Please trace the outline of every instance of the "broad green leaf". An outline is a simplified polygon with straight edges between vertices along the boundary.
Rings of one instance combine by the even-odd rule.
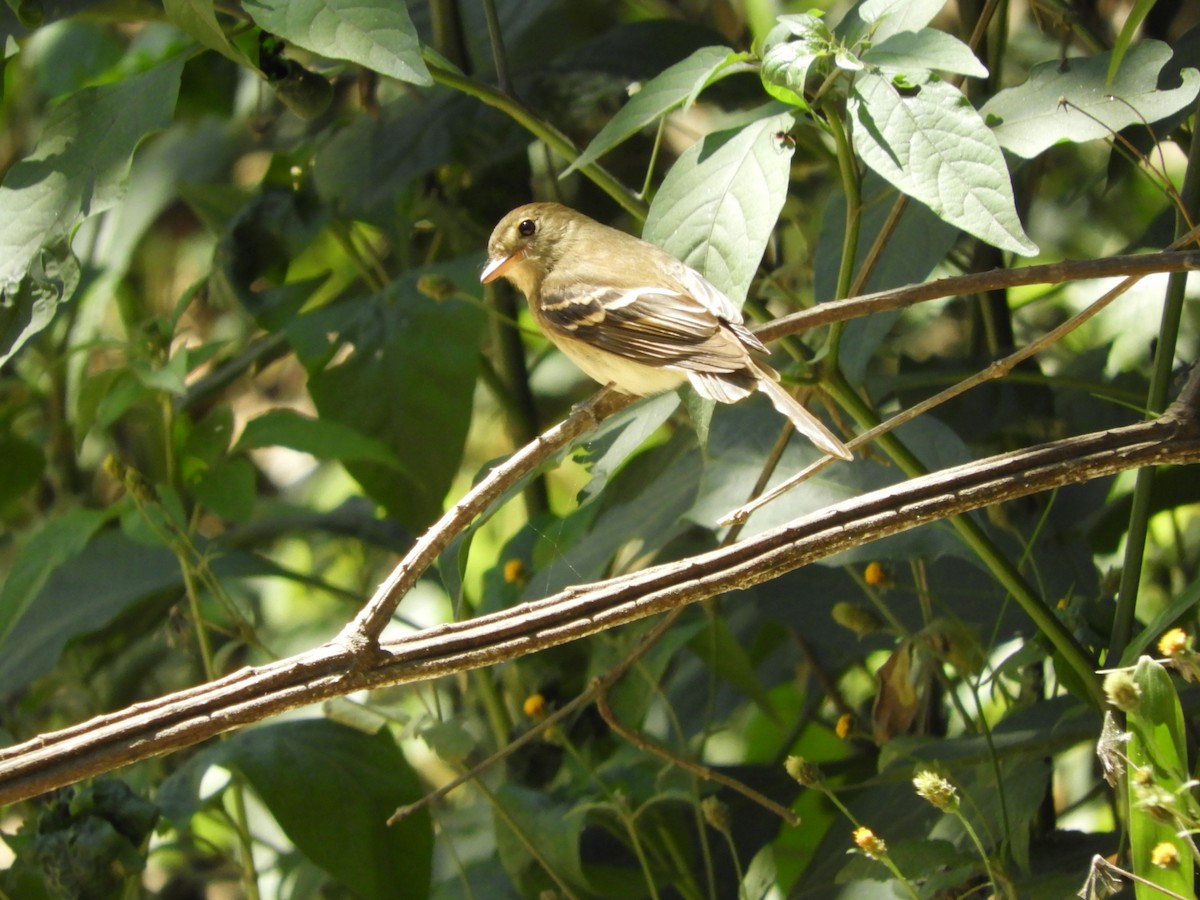
[[[67,18],[49,24],[33,32],[22,44],[23,65],[31,69],[39,89],[48,97],[57,99],[72,93],[101,78],[104,73],[120,62],[126,48],[116,31],[88,18]],[[70,60],[70,65],[64,65],[63,60]]]
[[[362,433],[354,428],[337,421],[307,417],[289,409],[278,409],[266,412],[248,422],[234,449],[239,451],[272,446],[282,446],[310,454],[320,459],[372,462],[398,469],[400,464],[394,453],[383,443]]]
[[[373,498],[409,527],[422,528],[442,512],[443,500],[457,469],[472,410],[483,316],[478,307],[461,299],[433,300],[416,289],[418,280],[433,273],[464,289],[477,290],[478,266],[474,258],[411,271],[377,294],[340,302],[293,319],[285,330],[310,373],[310,393],[323,420],[339,422],[386,445],[399,461],[401,469],[365,461],[345,461],[346,468]],[[347,356],[330,365],[327,360],[340,347],[354,348]]]
[[[431,881],[433,837],[428,811],[417,812],[388,827],[386,821],[398,807],[414,802],[425,793],[415,773],[387,730],[371,735],[323,720],[305,720],[268,725],[235,735],[225,745],[218,761],[242,773],[297,849],[359,897],[376,900],[406,896],[425,897]]]
[[[169,19],[203,46],[216,51],[240,66],[253,66],[242,51],[231,42],[215,16],[213,0],[163,0],[163,7]]]
[[[1025,84],[999,92],[979,110],[1003,148],[1024,158],[1033,158],[1058,142],[1083,142],[1105,138],[1128,126],[1159,121],[1193,103],[1200,89],[1200,71],[1185,68],[1180,87],[1159,90],[1158,75],[1173,55],[1169,45],[1148,39],[1130,50],[1110,88],[1106,84],[1110,54],[1048,62],[1035,66]]]
[[[19,284],[14,292],[0,298],[0,366],[9,359],[30,338],[46,327],[53,318],[59,305],[72,297],[80,281],[81,272],[79,263],[65,240],[37,250],[28,270],[28,275]]]
[[[688,103],[721,72],[737,62],[746,59],[745,54],[734,53],[727,47],[714,46],[701,48],[644,84],[593,139],[580,155],[559,177],[564,177],[576,169],[590,164],[640,130],[675,108]]]
[[[959,229],[945,222],[924,204],[908,203],[873,267],[864,289],[869,292],[925,281],[954,245],[960,233]],[[845,197],[839,192],[832,192],[821,218],[821,226],[813,256],[813,280],[815,296],[821,301],[835,299],[846,218]],[[862,383],[879,346],[891,333],[899,312],[884,312],[848,321],[844,326],[839,364],[843,374],[854,384]],[[898,195],[894,189],[873,172],[866,172],[861,191],[864,203],[859,219],[859,235],[854,271],[857,276],[879,234],[887,223]]]
[[[9,357],[22,343],[48,323],[53,307],[70,297],[48,272],[40,277],[31,271],[43,250],[64,241],[80,222],[115,205],[123,197],[134,150],[149,133],[166,127],[172,119],[183,61],[180,56],[119,82],[82,90],[54,106],[33,152],[9,169],[0,188],[0,308],[12,303],[17,309],[7,312],[0,337],[0,362]],[[25,278],[50,286],[45,290],[58,296],[52,301],[21,289]],[[13,328],[13,319],[25,321],[22,329]]]
[[[917,31],[927,26],[945,4],[945,0],[867,0],[850,10],[837,28],[838,34],[852,43],[865,38],[875,42],[881,42],[892,35],[908,31]]]
[[[746,501],[762,473],[779,430],[779,419],[765,399],[758,397],[733,406],[718,406],[713,419],[707,451],[708,463],[704,469],[694,504],[685,516],[703,528],[712,528],[716,520]],[[896,482],[901,478],[894,467],[879,465],[863,458],[824,470],[753,514],[747,523],[743,535],[756,534]],[[923,554],[934,556],[949,554],[970,558],[970,553],[946,527],[936,524],[904,532],[850,549],[823,561],[821,565],[838,565],[882,559],[908,558]],[[951,430],[934,419],[928,418],[903,425],[897,433],[931,471],[970,460],[969,451]],[[808,442],[795,437],[789,444],[768,483],[769,488],[811,463],[819,454]]]
[[[667,393],[656,397],[648,398],[607,419],[593,432],[589,434],[577,453],[577,460],[589,467],[591,479],[581,492],[580,500],[597,496],[604,488],[615,473],[676,410],[679,400],[678,394]]]
[[[935,77],[902,91],[890,79],[865,73],[856,80],[847,108],[855,122],[854,139],[856,148],[867,165],[900,190],[927,205],[944,220],[997,247],[1023,255],[1034,255],[1038,249],[1026,236],[1017,214],[1008,170],[997,140],[960,90]]]
[[[778,136],[789,131],[794,123],[790,113],[779,114],[774,104],[752,112],[753,118],[741,127],[709,134],[683,153],[669,171],[651,206],[642,237],[664,248],[704,275],[739,307],[743,302],[786,198],[793,148]]]
[[[515,784],[505,782],[495,792],[495,804],[502,808],[503,814],[495,813],[495,829],[496,852],[509,875],[525,897],[537,897],[556,885],[545,872],[548,867],[569,885],[578,889],[585,888],[588,884],[580,851],[580,842],[586,817],[556,797]],[[537,848],[537,857],[531,853],[530,845]],[[583,894],[590,897],[593,891],[587,890]]]
[[[778,23],[769,33],[765,42],[760,74],[764,88],[777,99],[807,110],[808,105],[804,97],[805,86],[810,69],[817,60],[835,51],[835,42],[825,22],[818,15],[810,14],[781,16]]]
[[[1197,808],[1191,797],[1191,786],[1188,780],[1187,732],[1180,703],[1171,677],[1160,663],[1144,656],[1139,659],[1132,677],[1142,694],[1136,708],[1127,713],[1126,724],[1131,735],[1126,749],[1131,770],[1127,779],[1130,814],[1129,830],[1134,872],[1161,887],[1184,896],[1192,896],[1195,859],[1186,842],[1176,835],[1196,820]],[[1172,843],[1178,851],[1179,865],[1172,867],[1154,866],[1151,861],[1151,853],[1159,843]],[[1139,884],[1135,885],[1137,900],[1149,900],[1163,896],[1154,886]]]
[[[432,85],[432,79],[421,57],[420,41],[404,4],[387,0],[247,0],[242,7],[261,27],[304,49],[330,58],[349,61],[402,81],[423,85]]]
[[[570,534],[579,534],[577,519],[587,526],[586,538],[572,544],[559,533],[548,534],[551,556],[526,586],[522,599],[537,599],[571,584],[577,584],[601,577],[611,570],[614,557],[622,550],[636,552],[638,558],[649,558],[688,528],[684,517],[693,503],[701,475],[703,463],[692,436],[681,431],[678,437],[669,443],[638,455],[627,463],[598,499],[601,510],[586,506],[567,519],[564,526]]]
[[[753,700],[760,710],[772,718],[777,720],[778,714],[773,707],[768,693],[756,672],[753,660],[732,633],[727,622],[722,617],[710,619],[707,628],[695,636],[688,645],[690,650],[699,657],[718,675]]]
[[[346,216],[360,217],[387,227],[395,227],[396,197],[409,189],[420,178],[447,164],[486,169],[516,153],[523,153],[529,142],[528,133],[507,116],[463,94],[437,91],[419,100],[407,96],[385,106],[378,117],[362,115],[331,136],[316,153],[314,182],[321,199]]]
[[[137,604],[160,600],[163,613],[181,595],[182,583],[179,560],[164,547],[139,544],[121,532],[111,528],[96,535],[81,551],[64,559],[59,555],[47,579],[39,570],[31,573],[44,583],[15,623],[7,623],[8,635],[0,656],[0,696],[9,696],[53,669],[67,643],[100,630]],[[219,579],[289,575],[285,570],[268,561],[248,553],[201,544],[201,551],[211,554],[213,571]],[[127,507],[122,505],[113,508],[116,513]],[[78,534],[71,539],[78,546]]]
[[[31,605],[51,575],[65,562],[79,554],[99,528],[114,515],[111,507],[105,510],[74,509],[49,519],[43,528],[28,541],[12,564],[0,590],[0,648],[17,622]]]
[[[5,507],[38,483],[45,468],[45,456],[40,446],[13,433],[0,433],[0,460],[4,460],[0,471],[0,510]],[[4,630],[0,627],[0,642]]]
[[[250,518],[256,501],[256,489],[257,471],[251,462],[242,457],[223,461],[203,472],[190,487],[192,493],[199,502],[211,512],[231,522],[243,522]]]
[[[982,78],[987,76],[987,70],[967,45],[951,35],[936,29],[924,28],[918,31],[906,31],[895,34],[867,49],[862,55],[863,62],[892,72],[907,73],[924,70],[935,70]]]

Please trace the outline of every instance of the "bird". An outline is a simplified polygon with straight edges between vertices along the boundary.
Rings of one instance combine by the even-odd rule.
[[[487,262],[479,278],[485,285],[503,276],[526,296],[533,318],[547,338],[588,376],[623,393],[642,397],[674,390],[688,382],[699,396],[721,403],[735,403],[759,390],[824,454],[848,460],[853,456],[842,441],[779,384],[779,374],[760,358],[768,349],[745,326],[740,311],[724,294],[695,270],[655,245],[597,221],[562,204],[536,201],[511,210],[496,226],[487,244]]]

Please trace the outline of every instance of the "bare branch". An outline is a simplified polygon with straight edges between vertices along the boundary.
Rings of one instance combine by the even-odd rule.
[[[858,497],[719,550],[560,593],[498,613],[424,630],[388,643],[363,667],[344,643],[334,643],[273,664],[241,670],[216,681],[144,703],[0,751],[0,805],[18,801],[128,763],[173,751],[286,710],[362,689],[422,681],[512,659],[725,592],[757,584],[840,551],[935,520],[1034,493],[1143,466],[1200,462],[1200,377],[1194,373],[1179,400],[1164,415],[1149,422],[1068,439],[959,466]]]

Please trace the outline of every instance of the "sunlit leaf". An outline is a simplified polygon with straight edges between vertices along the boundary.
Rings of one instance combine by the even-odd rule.
[[[629,100],[592,140],[576,160],[562,174],[561,178],[578,168],[588,165],[666,113],[691,100],[720,74],[735,63],[744,59],[747,55],[734,53],[726,47],[715,46],[701,48],[641,86]]]
[[[1190,68],[1182,71],[1182,85],[1161,90],[1157,83],[1160,72],[1172,57],[1169,45],[1150,39],[1130,49],[1111,86],[1106,85],[1110,54],[1048,62],[1035,66],[1025,83],[998,93],[979,110],[1003,148],[1024,158],[1033,158],[1058,142],[1083,142],[1105,138],[1131,125],[1156,122],[1192,104],[1200,90],[1200,72]]]
[[[661,246],[696,269],[739,306],[744,299],[785,200],[793,150],[789,142],[781,138],[794,124],[790,113],[777,113],[778,106],[758,109],[755,118],[739,127],[707,135],[682,154],[669,172],[653,201],[642,237]]]
[[[420,41],[404,4],[379,0],[248,0],[241,6],[260,26],[297,46],[330,58],[349,61],[402,81],[423,85],[431,85],[432,79],[421,57]]]
[[[123,197],[134,150],[147,135],[168,125],[173,114],[183,60],[178,57],[118,82],[85,89],[68,97],[52,109],[33,152],[9,169],[0,188],[0,307],[16,308],[11,315],[25,324],[20,328],[6,324],[0,347],[0,362],[16,351],[23,342],[50,322],[54,307],[70,297],[66,292],[29,271],[42,251],[66,239],[80,222],[115,205]],[[51,284],[46,290],[56,298],[47,304],[47,297],[21,291],[21,282],[28,276],[39,284]],[[34,311],[38,303],[46,304],[41,312]]]
[[[1036,254],[1037,248],[1027,237],[1017,214],[1009,173],[997,140],[960,90],[934,77],[903,91],[889,79],[865,73],[857,79],[847,107],[855,121],[854,142],[865,163],[899,189],[927,205],[942,218],[996,247],[1023,255]]]

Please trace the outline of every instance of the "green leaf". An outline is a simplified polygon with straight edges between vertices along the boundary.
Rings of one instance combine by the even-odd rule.
[[[203,46],[216,51],[239,65],[255,68],[238,47],[231,42],[220,25],[216,17],[212,0],[163,0],[163,6],[169,20],[196,40]]]
[[[163,609],[179,596],[182,584],[179,560],[164,547],[141,545],[117,530],[105,530],[94,537],[78,553],[68,556],[67,551],[79,545],[82,533],[72,532],[69,542],[54,550],[53,569],[31,560],[32,574],[41,584],[41,589],[19,614],[19,621],[6,623],[7,638],[0,653],[0,695],[8,696],[51,671],[69,642],[102,629],[132,607],[158,598],[163,600]],[[287,573],[270,562],[247,553],[201,544],[201,551],[213,554],[212,568],[218,579],[275,576]],[[85,531],[89,523],[85,520],[71,526],[79,532]],[[127,507],[123,504],[110,508],[116,514]],[[33,592],[27,588],[21,589],[22,597]]]
[[[580,494],[580,500],[597,496],[616,472],[631,456],[644,447],[648,438],[673,414],[679,403],[679,395],[673,391],[658,396],[647,398],[607,419],[593,432],[581,446],[575,458],[589,468],[591,479]]]
[[[463,300],[436,301],[417,291],[417,280],[433,273],[454,284],[478,290],[478,264],[474,258],[411,271],[377,294],[353,299],[293,319],[286,332],[310,373],[309,388],[322,420],[339,422],[382,443],[391,450],[402,469],[361,460],[346,460],[346,468],[372,497],[408,526],[421,529],[441,513],[446,492],[456,472],[472,411],[483,315],[478,307]],[[342,346],[354,348],[345,358],[327,365],[332,352]]]
[[[1123,59],[1148,13],[1155,6],[1155,0],[1136,0],[1131,11],[1124,21],[1119,34],[1114,42],[1110,62],[1106,76],[1106,84],[1112,86]]]
[[[671,66],[643,85],[593,139],[581,154],[559,177],[564,177],[578,168],[590,164],[640,130],[678,106],[690,104],[699,92],[733,64],[746,59],[746,54],[735,53],[726,47],[714,46],[699,49],[683,60]]]
[[[48,325],[60,305],[72,297],[80,281],[80,264],[65,241],[38,250],[30,266],[28,276],[20,282],[15,294],[0,298],[0,365],[7,361],[30,338]]]
[[[385,0],[247,0],[242,7],[261,27],[304,49],[331,58],[352,62],[399,80],[422,85],[432,85],[432,79],[421,56],[420,41],[404,4]]]
[[[774,720],[778,720],[778,714],[773,707],[769,695],[758,676],[750,656],[733,635],[726,621],[721,618],[712,618],[704,631],[696,635],[689,643],[689,649],[701,659],[719,676],[731,684],[753,700],[760,710]]]
[[[257,471],[250,461],[240,458],[225,461],[205,471],[190,488],[193,496],[210,511],[227,520],[234,522],[242,522],[249,519],[253,511],[256,498]]]
[[[237,734],[228,740],[204,749],[164,781],[156,799],[166,817],[182,829],[202,806],[201,787],[205,774],[215,765],[240,771],[298,850],[361,898],[389,898],[397,896],[397,884],[405,887],[400,894],[425,897],[430,883],[433,839],[428,811],[419,811],[388,827],[385,822],[397,808],[421,798],[423,791],[417,776],[387,730],[371,735],[329,721],[315,719],[267,725]]]
[[[1133,769],[1127,779],[1130,814],[1129,830],[1134,872],[1163,888],[1184,896],[1191,896],[1194,889],[1193,874],[1195,861],[1186,841],[1180,839],[1176,834],[1196,820],[1197,809],[1191,799],[1187,759],[1187,733],[1180,703],[1171,677],[1162,665],[1144,655],[1138,662],[1132,678],[1142,693],[1137,707],[1127,713],[1126,723],[1131,735],[1127,747],[1128,761]],[[1154,866],[1151,861],[1152,850],[1160,843],[1172,843],[1178,851],[1179,865],[1172,867]],[[1152,886],[1138,883],[1135,894],[1141,900],[1163,896]]]
[[[322,199],[345,215],[363,218],[387,227],[395,227],[396,197],[412,189],[413,182],[447,164],[479,170],[487,169],[517,153],[524,153],[530,140],[528,134],[506,115],[465,95],[439,90],[421,98],[404,97],[384,107],[379,117],[361,115],[329,138],[317,152],[313,180]]]
[[[987,70],[967,45],[951,35],[936,29],[924,28],[918,31],[905,31],[891,36],[879,43],[873,45],[862,54],[863,62],[891,71],[905,73],[924,70],[935,70],[982,78],[987,76]]]
[[[113,515],[114,507],[105,510],[73,509],[48,520],[44,527],[30,539],[12,565],[0,591],[0,647],[37,596],[51,575],[68,560],[79,554],[99,528]]]
[[[775,104],[754,110],[745,126],[708,134],[683,153],[669,171],[651,206],[642,237],[659,245],[698,270],[739,307],[744,300],[787,195],[793,147],[778,135],[787,133],[794,124],[790,113],[779,114]]]
[[[68,97],[52,109],[33,152],[9,169],[0,188],[0,310],[11,304],[16,310],[5,310],[0,335],[0,363],[9,358],[27,339],[47,325],[55,307],[70,297],[76,282],[57,277],[48,269],[43,273],[31,272],[43,251],[65,240],[80,222],[115,205],[123,197],[134,149],[150,133],[168,126],[172,118],[183,62],[180,56],[116,83],[86,89]],[[24,280],[30,277],[40,294],[31,293]],[[62,264],[61,251],[53,256]]]
[[[510,783],[503,783],[495,792],[495,802],[504,812],[495,814],[495,829],[496,851],[505,869],[518,887],[522,896],[535,897],[556,885],[546,873],[547,868],[571,886],[582,889],[587,886],[580,850],[580,841],[586,820],[584,815],[573,811],[571,806],[549,795]],[[583,890],[584,895],[592,895],[592,890]],[[537,857],[531,851],[531,847],[536,848]]]
[[[1105,85],[1111,54],[1042,63],[1034,68],[1024,84],[1000,92],[979,110],[1003,148],[1024,158],[1033,158],[1057,142],[1084,142],[1104,138],[1131,125],[1156,122],[1192,104],[1200,90],[1200,71],[1184,68],[1181,85],[1171,89],[1158,89],[1158,75],[1171,58],[1172,51],[1166,43],[1147,40],[1130,50],[1111,87]]]
[[[1200,580],[1195,580],[1159,612],[1155,617],[1129,644],[1122,656],[1120,666],[1132,666],[1148,647],[1156,643],[1166,630],[1182,619],[1193,607],[1200,603]]]
[[[867,165],[900,190],[927,205],[943,219],[997,247],[1023,255],[1034,255],[1038,249],[1026,236],[1017,214],[1008,170],[995,137],[959,90],[934,76],[910,90],[901,91],[890,79],[865,73],[856,80],[847,108],[856,123],[854,144]]]
[[[272,446],[282,446],[310,454],[321,459],[372,462],[398,469],[402,466],[390,448],[383,443],[343,423],[327,419],[305,417],[291,409],[275,409],[267,412],[249,421],[235,447],[234,452]]]
[[[0,470],[0,510],[18,498],[38,482],[45,468],[45,456],[40,446],[13,434],[0,433],[0,460],[3,460],[3,466]],[[2,640],[2,629],[0,629],[0,640]]]
[[[867,0],[853,8],[838,25],[837,33],[851,43],[866,38],[875,42],[881,42],[895,34],[908,31],[917,31],[927,26],[945,5],[944,0]]]
[[[385,822],[397,808],[418,800],[424,792],[417,776],[387,730],[371,735],[321,719],[276,724],[236,734],[228,743],[222,762],[242,773],[289,838],[302,853],[361,898],[385,900],[399,894],[425,897],[431,881],[433,836],[428,811],[417,812],[388,827]]]
[[[777,24],[767,35],[760,72],[763,85],[767,92],[777,99],[804,109],[809,107],[804,97],[806,81],[811,68],[817,60],[834,52],[835,44],[831,33],[822,18],[812,13],[780,16]]]

